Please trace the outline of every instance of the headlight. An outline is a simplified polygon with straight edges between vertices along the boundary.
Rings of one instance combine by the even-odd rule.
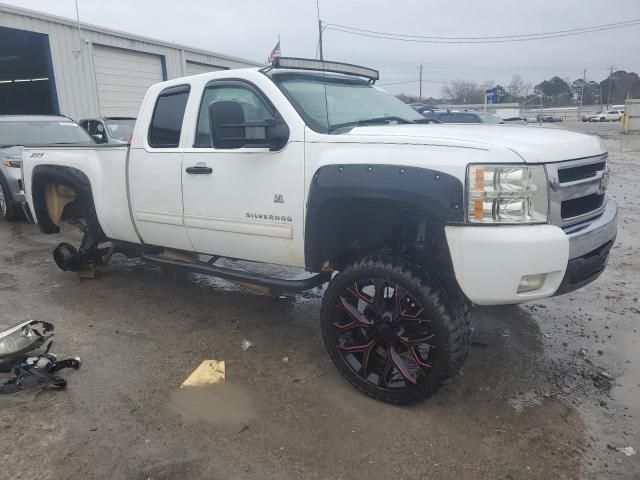
[[[534,223],[546,223],[548,219],[548,183],[544,166],[538,165],[533,166],[517,165],[470,165],[467,169],[466,189],[467,207],[467,220],[471,223],[498,223],[511,224]]]
[[[29,320],[0,332],[0,358],[7,357],[35,349],[44,343],[50,336],[44,335],[33,328],[34,325],[41,324],[44,326],[44,333],[50,332],[53,328],[51,324],[44,322]]]
[[[4,166],[15,168],[21,168],[21,164],[22,164],[20,156],[15,156],[5,155],[2,162]]]

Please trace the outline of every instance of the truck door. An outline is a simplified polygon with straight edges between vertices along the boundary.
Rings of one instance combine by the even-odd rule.
[[[304,266],[303,242],[304,156],[303,138],[285,138],[281,149],[272,152],[265,144],[271,134],[269,129],[276,119],[289,135],[286,125],[274,107],[256,86],[240,80],[214,80],[206,85],[199,107],[193,148],[185,149],[182,165],[184,222],[194,250],[201,253],[293,266]],[[239,137],[244,140],[219,141],[211,138],[209,105],[215,102],[221,107],[216,111],[227,119],[227,124],[237,125],[228,129],[227,137]]]
[[[144,114],[145,108],[141,112],[139,131],[148,132],[146,138],[137,140],[130,150],[129,167],[130,189],[132,211],[138,231],[144,243],[191,251],[192,247],[183,220],[183,213],[181,175],[182,150],[180,143],[184,114],[190,91],[189,85],[167,87],[160,93],[152,110],[148,108],[152,113]]]

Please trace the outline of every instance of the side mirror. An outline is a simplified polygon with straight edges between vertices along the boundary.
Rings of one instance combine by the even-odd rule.
[[[102,134],[95,134],[91,135],[94,140],[98,143],[106,143],[106,138],[104,134],[104,133]]]
[[[286,124],[273,118],[257,121],[245,121],[244,112],[240,101],[212,101],[208,108],[210,133],[212,144],[215,148],[232,149],[245,147],[268,148],[273,151],[279,150],[285,146],[289,137],[289,130]]]

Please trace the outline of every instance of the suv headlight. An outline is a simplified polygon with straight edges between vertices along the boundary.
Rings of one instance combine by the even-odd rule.
[[[4,166],[15,168],[21,168],[22,163],[21,158],[21,156],[9,155],[5,155],[2,162]]]
[[[548,197],[548,182],[544,166],[540,165],[529,166],[525,165],[503,165],[469,165],[467,169],[466,188],[467,210],[467,221],[471,223],[496,224],[515,224],[546,223],[548,219],[549,202]]]

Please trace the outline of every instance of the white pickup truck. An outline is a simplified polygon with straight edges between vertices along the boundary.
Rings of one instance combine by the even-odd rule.
[[[369,396],[392,403],[410,403],[430,396],[462,367],[470,343],[469,305],[512,304],[562,294],[590,283],[603,271],[616,235],[617,203],[606,192],[609,175],[607,154],[598,138],[561,130],[528,126],[425,124],[422,115],[376,86],[377,71],[341,63],[282,58],[269,67],[211,72],[152,85],[142,104],[130,146],[50,147],[23,149],[23,176],[29,208],[43,233],[54,234],[64,220],[81,227],[85,234],[79,249],[62,243],[53,254],[62,270],[85,270],[105,264],[113,251],[158,264],[216,276],[274,292],[304,290],[327,283],[320,315],[321,330],[328,353],[344,377]],[[288,279],[220,266],[219,257],[305,268],[307,276]]]

